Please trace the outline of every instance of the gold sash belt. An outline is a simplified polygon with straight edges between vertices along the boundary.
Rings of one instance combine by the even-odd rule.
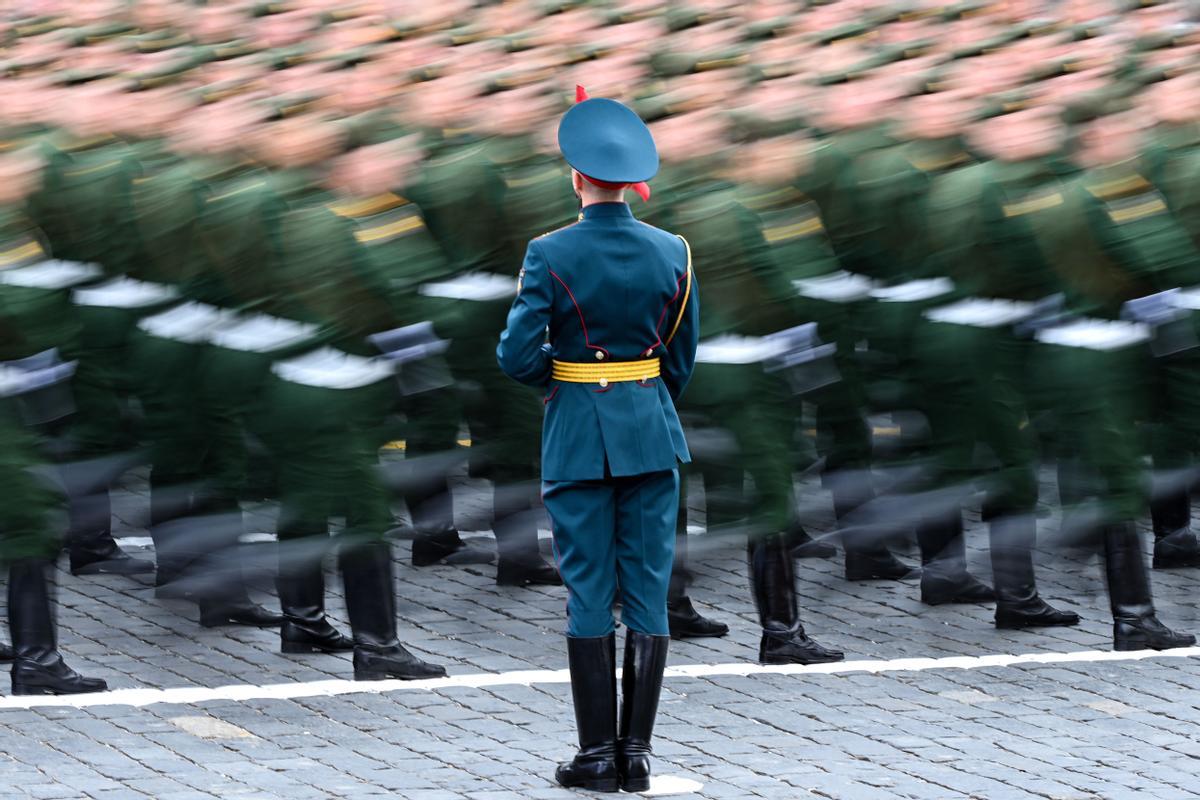
[[[661,376],[661,363],[659,358],[650,358],[636,361],[597,363],[581,363],[552,360],[552,379],[572,383],[597,383],[603,386],[615,382],[642,381]]]

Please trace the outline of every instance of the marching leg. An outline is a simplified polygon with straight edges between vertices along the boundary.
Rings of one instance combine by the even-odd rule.
[[[15,657],[12,668],[12,691],[14,695],[46,694],[51,695],[99,692],[107,689],[106,681],[81,676],[65,664],[58,650],[49,583],[46,575],[48,561],[38,558],[24,558],[12,562],[9,567],[8,610]]]
[[[1106,576],[1114,622],[1114,650],[1125,651],[1147,649],[1160,650],[1192,646],[1197,642],[1195,636],[1176,632],[1166,627],[1157,618],[1151,594],[1149,575],[1143,557],[1140,538],[1133,522],[1105,525],[1103,536]]]
[[[425,662],[411,653],[397,640],[391,545],[385,541],[350,541],[342,544],[339,553],[347,610],[354,638],[354,671],[356,680],[380,680],[388,678],[407,680],[445,677],[445,668]]]

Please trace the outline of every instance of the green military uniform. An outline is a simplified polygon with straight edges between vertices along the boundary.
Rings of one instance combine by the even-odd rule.
[[[285,620],[281,635],[283,652],[354,650],[355,679],[438,677],[445,669],[422,662],[397,641],[391,546],[382,536],[391,523],[389,500],[377,465],[383,419],[397,401],[392,367],[385,360],[352,355],[367,352],[366,335],[395,326],[388,283],[377,262],[364,257],[362,240],[396,235],[420,220],[401,204],[400,218],[363,227],[348,212],[369,210],[370,202],[351,209],[315,184],[311,174],[277,172],[283,210],[278,220],[271,272],[276,291],[268,306],[281,318],[313,327],[322,348],[312,352],[312,339],[301,346],[309,352],[294,357],[280,351],[256,354],[275,361],[255,376],[262,395],[249,414],[247,427],[261,435],[276,458],[281,496],[279,590]],[[340,538],[339,558],[354,641],[339,634],[325,618],[322,557],[331,516],[345,516],[346,527]]]
[[[535,394],[503,377],[491,356],[496,332],[503,328],[510,296],[472,302],[452,324],[442,323],[451,342],[447,357],[458,385],[472,442],[472,472],[489,476],[494,484],[494,525],[500,557],[500,583],[557,582],[557,578],[537,553],[536,528],[531,512],[536,496],[538,429],[542,415]],[[431,151],[418,180],[408,191],[457,277],[472,273],[510,277],[516,256],[507,230],[506,189],[503,173],[490,157],[485,143],[464,132],[445,132],[430,139]],[[444,449],[451,450],[458,426],[443,430]]]
[[[1200,564],[1200,549],[1190,528],[1190,495],[1179,473],[1193,466],[1200,448],[1196,425],[1200,425],[1200,408],[1195,407],[1198,396],[1196,352],[1194,348],[1153,359],[1150,382],[1151,448],[1155,470],[1166,474],[1154,487],[1150,507],[1156,541],[1155,566]],[[1191,244],[1191,249],[1180,240],[1178,230],[1159,238],[1166,253],[1150,254],[1166,273],[1155,278],[1156,289],[1193,288],[1200,280],[1196,272],[1195,248],[1200,248],[1200,202],[1193,179],[1200,164],[1200,131],[1194,123],[1162,129],[1152,141],[1141,163],[1145,177],[1160,193],[1170,212],[1169,221],[1157,218],[1158,225],[1182,228]],[[1148,222],[1162,214],[1151,214]],[[1154,241],[1142,235],[1141,241]]]
[[[31,216],[43,231],[56,258],[100,265],[110,277],[125,274],[133,265],[137,246],[128,194],[132,179],[137,173],[137,162],[127,144],[109,136],[81,142],[59,133],[45,138],[43,146],[47,161],[42,189],[30,202]],[[129,389],[124,350],[131,326],[129,315],[104,308],[82,307],[77,310],[82,328],[75,350],[65,354],[80,361],[74,385],[79,413],[73,432],[82,453],[101,453],[130,447],[133,441],[125,402]]]
[[[747,472],[753,478],[757,497],[747,533],[752,587],[763,630],[760,658],[764,663],[814,663],[840,660],[843,654],[825,648],[807,637],[799,620],[792,561],[787,534],[795,521],[791,442],[795,414],[787,388],[778,376],[767,373],[760,359],[707,360],[704,348],[740,336],[760,337],[778,331],[798,318],[798,298],[763,239],[757,218],[738,202],[736,186],[709,178],[704,164],[692,163],[663,169],[662,224],[689,241],[698,282],[705,287],[706,304],[700,327],[701,353],[686,398],[680,405],[681,414],[703,420],[720,441],[726,435],[733,439],[732,451],[718,447],[708,454],[694,436],[697,466],[705,479],[708,526],[713,531],[736,522],[743,514],[742,490]]]
[[[905,408],[906,380],[898,341],[914,311],[912,307],[874,304],[866,297],[836,303],[810,302],[827,338],[838,345],[836,361],[842,379],[816,395],[818,432],[826,457],[825,482],[832,492],[835,512],[843,532],[847,578],[854,580],[906,577],[912,571],[888,550],[894,523],[880,525],[868,505],[876,495],[872,473],[872,430],[866,416],[868,406],[876,403],[890,409]],[[891,164],[880,156],[896,143],[884,128],[876,126],[838,132],[827,137],[815,151],[812,169],[799,180],[795,189],[816,203],[823,229],[820,235],[831,245],[838,266],[850,273],[874,281],[890,282],[896,264],[884,233],[884,223],[894,211],[881,201],[880,187],[866,181]],[[870,349],[866,354],[858,352],[858,343],[870,339]]]
[[[966,573],[962,535],[961,497],[974,482],[984,489],[983,516],[989,526],[998,626],[1012,628],[1077,624],[1079,616],[1050,608],[1037,594],[1031,551],[1036,541],[1037,459],[1027,405],[1032,343],[1014,333],[1014,325],[1028,316],[1028,304],[1054,293],[1055,283],[1043,257],[1020,226],[1021,214],[995,210],[996,197],[1013,195],[1029,206],[1009,206],[1009,210],[1038,209],[1038,202],[1050,203],[1061,173],[1053,159],[1021,164],[1002,162],[966,163],[961,155],[950,165],[934,151],[932,156],[914,153],[911,163],[928,189],[913,205],[909,220],[924,251],[913,267],[915,274],[953,279],[953,293],[923,310],[911,341],[915,361],[914,382],[922,388],[919,401],[929,420],[931,431],[930,487],[947,495],[917,529],[926,567],[921,589],[926,602],[979,600],[992,593]],[[978,460],[981,447],[990,459],[981,465]]]
[[[1122,302],[1143,292],[1134,286],[1151,285],[1144,260],[1133,258],[1127,231],[1117,230],[1126,208],[1162,203],[1154,197],[1139,196],[1148,185],[1127,173],[1129,167],[1070,176],[1050,159],[1014,163],[997,162],[997,176],[985,195],[983,217],[993,241],[1005,244],[999,270],[970,270],[976,283],[962,282],[979,292],[1003,279],[1013,299],[1032,300],[1062,288],[1068,308],[1094,318],[1078,323],[1086,332],[1081,335],[1073,325],[1052,325],[1037,332],[1039,346],[1030,371],[1056,415],[1061,491],[1072,505],[1093,498],[1096,515],[1088,530],[1102,540],[1114,626],[1115,649],[1172,647],[1194,642],[1194,638],[1167,630],[1155,616],[1135,522],[1143,507],[1144,498],[1135,431],[1138,375],[1145,362],[1144,336],[1136,328],[1120,330],[1100,320],[1115,318]],[[1109,195],[1128,186],[1129,196]],[[1128,221],[1141,220],[1140,211],[1132,213]]]

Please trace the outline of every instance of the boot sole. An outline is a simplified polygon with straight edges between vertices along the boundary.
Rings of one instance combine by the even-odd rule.
[[[812,665],[834,663],[839,663],[845,660],[844,655],[840,657],[823,659],[808,659],[804,660],[790,659],[769,659],[760,658],[759,663],[764,666],[781,665]]]
[[[670,633],[671,640],[679,640],[708,638],[720,638],[725,636],[729,633],[728,629],[717,632],[672,631]]]
[[[995,621],[995,628],[1002,630],[1022,630],[1038,628],[1055,627],[1071,627],[1080,624],[1081,619],[1076,619],[1071,621],[1053,622],[1048,621],[1010,622],[1005,622]]]
[[[560,783],[564,788],[581,789],[601,793],[618,793],[622,788],[617,778],[594,781],[588,781],[577,783]],[[626,791],[644,791],[649,788],[648,780],[644,789],[626,789]]]
[[[447,677],[446,673],[429,675],[408,675],[384,672],[368,671],[356,671],[354,675],[354,680],[359,681],[401,680],[406,681],[434,679]]]
[[[1120,642],[1114,642],[1113,651],[1126,652],[1144,650],[1163,651],[1195,646],[1195,642],[1187,643],[1183,642],[1179,643],[1156,645],[1144,640],[1136,640],[1134,641],[1127,640]]]
[[[282,642],[280,648],[281,654],[310,654],[317,653],[330,654],[352,652],[354,646],[346,647],[328,647],[320,645],[298,642]]]
[[[36,685],[19,684],[13,684],[11,694],[15,696],[57,696],[75,694],[85,694],[102,692],[107,690],[107,687],[94,689],[68,690],[60,690],[53,687]]]
[[[628,780],[623,782],[620,787],[622,791],[633,793],[649,791],[651,782],[648,777],[643,779]]]

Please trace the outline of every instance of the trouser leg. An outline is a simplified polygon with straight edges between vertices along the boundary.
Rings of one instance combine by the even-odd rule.
[[[617,587],[616,489],[612,479],[591,481],[548,481],[544,484],[543,501],[552,520],[555,549],[559,570],[568,591],[567,613],[568,619],[567,632],[569,636],[589,638],[609,635],[614,629],[612,609]],[[622,583],[623,599],[628,603],[627,587]],[[668,560],[664,573],[671,567]]]

